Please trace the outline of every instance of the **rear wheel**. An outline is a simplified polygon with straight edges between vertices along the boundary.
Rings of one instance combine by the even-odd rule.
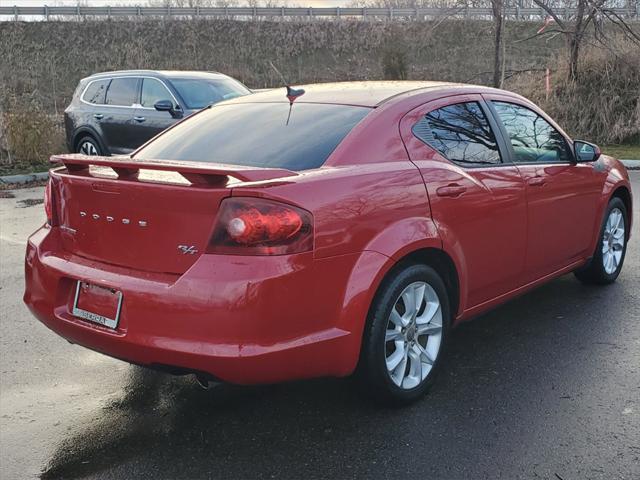
[[[605,284],[615,282],[622,268],[626,252],[627,230],[627,212],[624,203],[620,198],[614,197],[610,202],[605,212],[604,221],[600,231],[600,237],[591,261],[587,266],[575,272],[576,277],[584,283]]]
[[[93,137],[89,136],[83,136],[77,143],[76,152],[86,155],[94,156],[103,154],[102,150],[99,144]]]
[[[382,285],[371,308],[363,340],[360,371],[366,387],[376,399],[386,403],[405,404],[415,400],[425,394],[432,384],[441,362],[441,358],[450,325],[450,315],[448,298],[443,281],[434,269],[425,265],[409,265],[395,270]]]

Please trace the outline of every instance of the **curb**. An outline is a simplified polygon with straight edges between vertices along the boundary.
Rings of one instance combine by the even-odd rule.
[[[37,181],[43,181],[47,179],[49,175],[49,172],[38,172],[40,173],[11,175],[5,176],[0,177],[0,184],[14,185],[15,184],[24,184]]]
[[[640,160],[623,159],[619,160],[624,164],[627,169],[632,170],[640,170]]]

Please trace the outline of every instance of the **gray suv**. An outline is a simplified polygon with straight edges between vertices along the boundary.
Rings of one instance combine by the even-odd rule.
[[[237,80],[219,73],[174,71],[131,70],[100,73],[81,79],[71,102],[65,111],[65,126],[68,151],[94,155],[126,154],[132,151],[160,132],[184,117],[213,103],[251,93],[249,89]]]

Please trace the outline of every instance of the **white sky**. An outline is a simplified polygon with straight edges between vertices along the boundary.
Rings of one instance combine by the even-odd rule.
[[[0,6],[41,6],[46,5],[50,6],[67,5],[76,5],[78,0],[0,0]],[[289,0],[287,4],[291,6],[330,7],[334,7],[338,6],[345,7],[351,0]],[[119,5],[126,6],[135,6],[137,5],[144,6],[148,4],[147,0],[84,0],[81,4],[89,6]]]

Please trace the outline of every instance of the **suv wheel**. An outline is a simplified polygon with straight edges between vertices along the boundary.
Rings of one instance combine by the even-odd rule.
[[[366,386],[373,394],[376,399],[385,403],[405,404],[420,398],[430,387],[439,368],[450,325],[449,301],[444,283],[436,271],[427,265],[411,265],[398,268],[382,285],[372,306],[363,339],[360,371]]]
[[[95,155],[101,155],[103,154],[99,145],[97,141],[93,137],[89,136],[85,136],[80,139],[77,143],[76,152],[81,154],[94,156]]]

